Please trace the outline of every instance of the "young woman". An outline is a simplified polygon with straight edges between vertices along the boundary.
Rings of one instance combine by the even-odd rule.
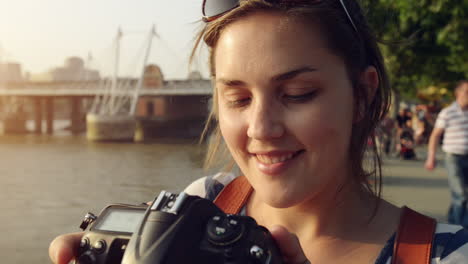
[[[389,101],[389,85],[381,54],[358,4],[353,0],[240,0],[204,0],[203,11],[206,26],[199,36],[198,42],[203,40],[210,49],[210,64],[214,87],[214,107],[209,122],[214,122],[216,127],[208,156],[208,163],[224,159],[220,155],[227,152],[254,189],[240,213],[254,217],[259,224],[270,229],[280,248],[286,263],[381,264],[390,263],[402,209],[380,199],[380,159],[375,149],[371,150],[374,164],[366,170],[364,163],[368,139],[387,110]],[[437,224],[431,253],[432,263],[468,263],[468,234],[462,227]],[[187,187],[186,192],[212,199],[218,195],[221,189],[235,178],[230,172],[223,172],[213,176],[200,179]],[[50,248],[50,256],[55,263],[67,263],[72,257],[82,234],[62,235],[53,241]]]

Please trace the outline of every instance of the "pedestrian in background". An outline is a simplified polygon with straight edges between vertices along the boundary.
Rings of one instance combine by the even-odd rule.
[[[443,149],[446,154],[445,161],[448,174],[449,185],[451,192],[451,203],[448,215],[448,222],[461,225],[468,227],[468,214],[467,210],[468,192],[468,80],[463,80],[458,83],[455,90],[455,94],[456,100],[449,106],[443,109],[438,116],[428,144],[428,154],[425,166],[427,170],[433,170],[436,166],[436,153],[442,134],[444,134]]]
[[[418,145],[427,144],[430,134],[429,127],[429,123],[427,119],[428,114],[427,107],[426,105],[420,105],[416,106],[416,115],[415,122],[416,126],[415,135],[415,143]]]
[[[391,154],[392,148],[392,141],[394,140],[395,126],[395,121],[387,114],[382,120],[379,124],[376,130],[376,134],[377,136],[376,140],[378,145],[378,150],[384,153],[387,157]]]
[[[399,135],[399,140],[400,144],[399,149],[400,150],[399,154],[401,159],[408,160],[412,160],[416,159],[416,155],[414,150],[415,144],[414,137],[414,133],[412,121],[411,119],[408,119],[404,125],[402,126],[401,131]]]
[[[397,153],[396,158],[401,157],[401,144],[400,140],[403,130],[406,126],[408,120],[411,120],[412,116],[408,106],[404,105],[406,106],[401,107],[395,119],[396,123],[396,130],[394,142],[394,149]]]
[[[411,120],[412,116],[412,115],[408,107],[405,106],[399,110],[399,112],[396,117],[396,121],[397,121],[398,128],[403,128],[408,120]]]

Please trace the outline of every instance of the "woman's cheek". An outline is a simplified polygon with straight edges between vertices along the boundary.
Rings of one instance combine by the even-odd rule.
[[[291,116],[289,126],[291,130],[296,130],[292,133],[304,144],[317,150],[332,149],[336,150],[346,142],[348,131],[345,122],[337,112],[332,110],[328,111],[326,106],[322,108],[312,110],[307,114]]]
[[[246,124],[246,120],[241,113],[237,112],[237,113],[229,109],[220,109],[219,116],[219,122],[221,133],[225,141],[231,149],[232,148],[242,143],[243,140],[245,140],[247,133]]]

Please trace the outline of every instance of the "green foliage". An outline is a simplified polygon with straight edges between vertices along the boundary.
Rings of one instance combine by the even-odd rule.
[[[430,86],[446,87],[453,88],[453,84],[462,79],[468,79],[468,50],[464,47],[468,46],[468,0],[361,0],[363,7],[367,14],[369,22],[377,37],[383,41],[382,48],[390,75],[393,87],[398,93],[407,98],[415,98],[417,91]]]

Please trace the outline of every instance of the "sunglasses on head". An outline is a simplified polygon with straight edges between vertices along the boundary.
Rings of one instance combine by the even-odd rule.
[[[203,20],[205,22],[210,22],[220,17],[226,13],[236,8],[240,5],[240,0],[203,0],[202,8]],[[312,4],[321,2],[321,0],[301,0],[303,1],[297,0],[263,0],[270,3],[282,3],[280,2],[292,4],[296,2],[303,4],[307,3]],[[358,31],[344,3],[344,0],[339,0],[351,24],[356,32]]]

